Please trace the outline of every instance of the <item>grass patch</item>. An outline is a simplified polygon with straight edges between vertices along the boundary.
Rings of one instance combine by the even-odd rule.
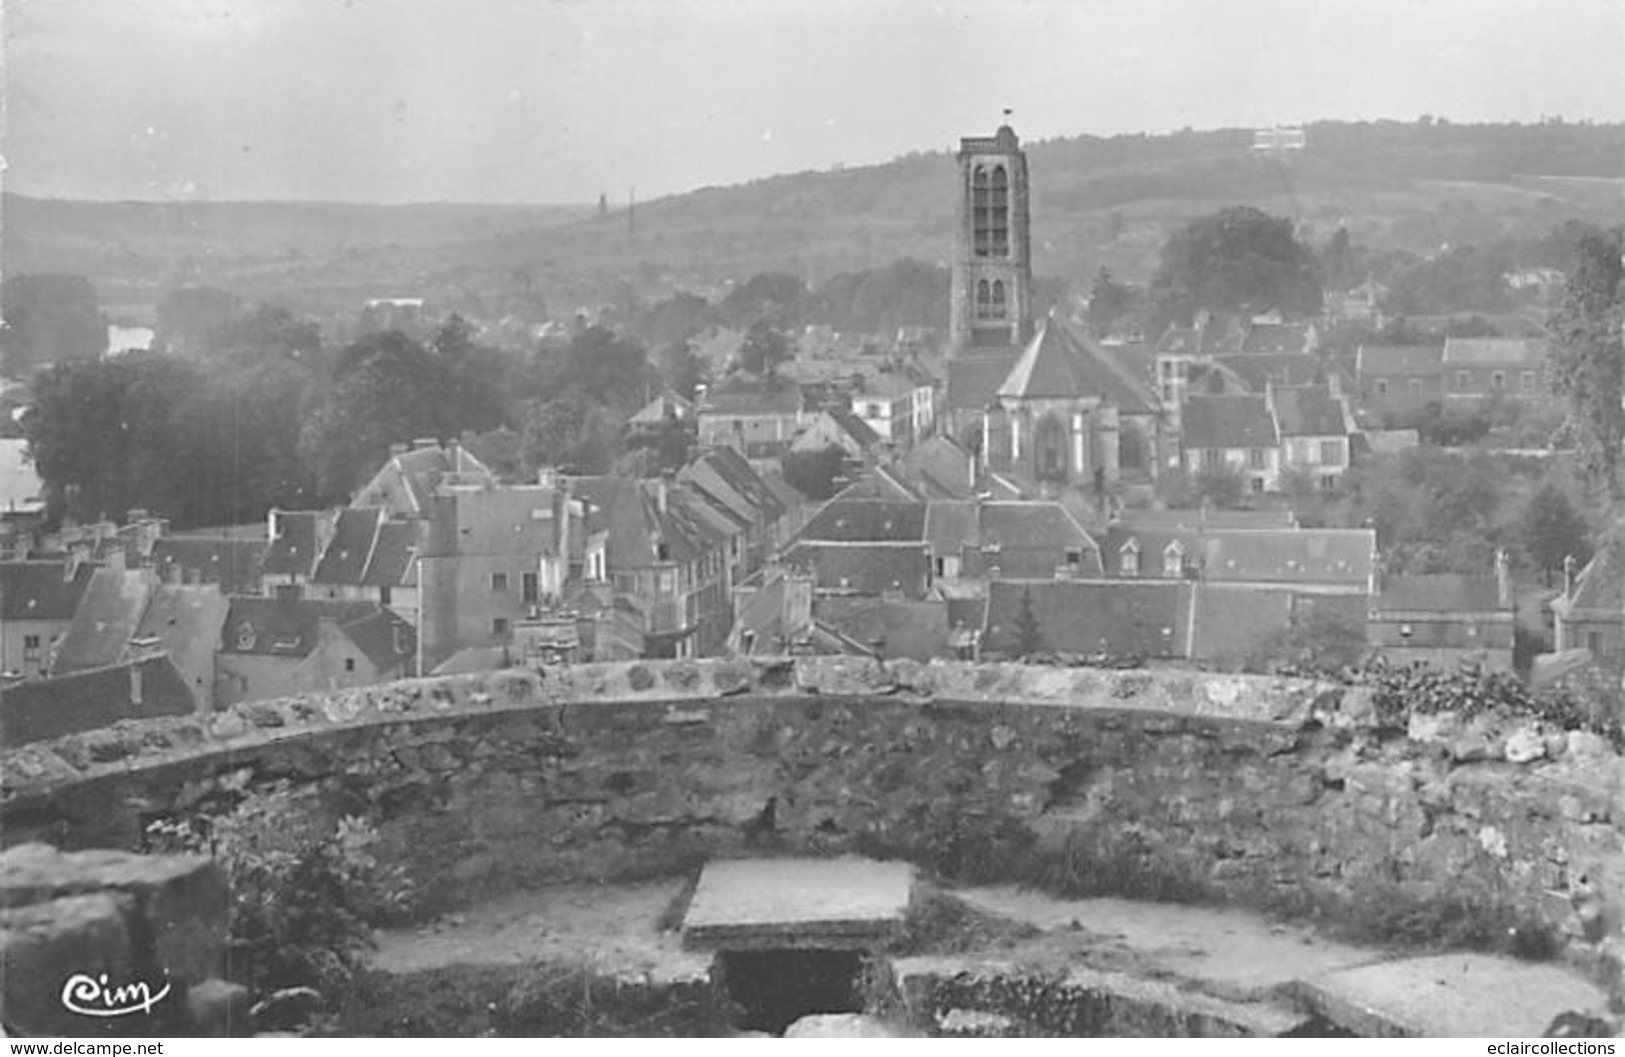
[[[888,953],[897,956],[955,954],[996,949],[1039,935],[1042,931],[1029,923],[1014,921],[977,910],[959,899],[931,885],[924,885],[917,890],[906,915],[902,932],[888,947]]]

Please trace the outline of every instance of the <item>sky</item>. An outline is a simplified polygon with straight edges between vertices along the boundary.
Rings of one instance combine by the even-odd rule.
[[[1311,120],[1446,117],[1454,121],[1625,120],[1625,0],[2,0],[5,188],[30,195],[100,199],[415,201],[550,203],[639,200],[781,173],[880,162],[914,151],[951,149],[962,135],[991,133],[1007,107],[1022,139],[1305,123]]]

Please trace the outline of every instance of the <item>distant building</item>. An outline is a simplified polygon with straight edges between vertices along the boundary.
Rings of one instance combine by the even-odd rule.
[[[1539,400],[1547,396],[1543,375],[1549,344],[1545,339],[1511,338],[1447,338],[1441,357],[1446,397],[1452,399],[1483,399],[1493,397],[1518,400]]]
[[[230,601],[217,660],[216,707],[223,708],[242,701],[263,700],[368,685],[413,674],[416,651],[414,631],[405,621],[372,602],[315,601],[310,599],[233,597]]]
[[[1183,465],[1186,471],[1193,475],[1208,470],[1227,469],[1242,476],[1251,492],[1259,493],[1278,490],[1282,465],[1280,434],[1267,396],[1190,396],[1185,402],[1181,416]]]
[[[1585,649],[1597,660],[1616,661],[1625,656],[1625,545],[1613,539],[1606,541],[1577,576],[1572,561],[1566,563],[1563,593],[1551,603],[1554,620],[1556,652]]]
[[[1421,664],[1450,669],[1466,664],[1488,671],[1513,671],[1514,627],[1514,598],[1505,552],[1499,552],[1494,575],[1418,574],[1379,577],[1379,592],[1373,597],[1367,627],[1368,643],[1384,660],[1401,665]]]
[[[97,567],[93,564],[70,558],[66,560],[0,562],[0,673],[6,680],[43,678],[49,675],[56,647],[73,621],[74,615]]]
[[[1441,403],[1445,395],[1445,370],[1440,346],[1361,345],[1356,354],[1356,381],[1361,407],[1379,414],[1395,418],[1422,412],[1430,404]]]

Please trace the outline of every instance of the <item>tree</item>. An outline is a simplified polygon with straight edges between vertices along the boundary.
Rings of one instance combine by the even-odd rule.
[[[1547,361],[1548,385],[1566,403],[1568,431],[1577,445],[1585,472],[1593,485],[1605,488],[1613,500],[1622,497],[1618,469],[1625,428],[1625,349],[1622,345],[1622,328],[1625,324],[1625,234],[1617,230],[1610,233],[1590,232],[1580,240],[1577,266],[1566,282],[1561,303],[1549,321],[1555,340]]]
[[[1139,298],[1134,288],[1126,284],[1117,282],[1107,268],[1101,267],[1094,278],[1087,313],[1090,329],[1098,337],[1105,337],[1113,331],[1115,325],[1137,307]]]
[[[591,326],[574,335],[560,362],[556,364],[546,389],[551,393],[574,388],[596,403],[627,412],[633,411],[646,402],[657,378],[648,361],[646,348],[634,339],[620,336],[605,327]]]
[[[1023,589],[1021,604],[1014,622],[1015,647],[1018,658],[1028,658],[1044,651],[1047,645],[1041,624],[1034,609],[1030,589]]]
[[[365,335],[341,351],[333,368],[333,387],[308,420],[301,436],[301,449],[308,464],[314,469],[318,488],[323,498],[338,501],[348,496],[366,474],[383,462],[392,443],[409,443],[418,437],[447,437],[461,432],[455,409],[445,398],[456,386],[443,360],[398,330]]]
[[[1588,526],[1565,492],[1555,484],[1547,482],[1529,497],[1520,516],[1518,527],[1524,550],[1533,566],[1540,569],[1547,587],[1551,585],[1553,572],[1563,567],[1565,559],[1571,557],[1582,564],[1589,559]]]
[[[709,368],[707,362],[695,352],[693,345],[687,340],[673,342],[662,347],[656,357],[655,365],[666,388],[687,400],[695,400],[699,386],[706,383],[709,377]]]
[[[844,464],[845,452],[838,446],[832,445],[819,450],[787,453],[782,460],[782,473],[786,482],[810,499],[823,500],[830,498],[834,493],[836,483]]]
[[[738,352],[738,359],[741,367],[748,372],[765,377],[771,376],[779,363],[789,359],[791,355],[788,340],[782,332],[764,320],[759,320],[749,328]]]
[[[107,320],[99,313],[95,289],[85,276],[53,274],[23,274],[7,278],[0,285],[0,316],[5,326],[0,327],[0,373],[18,379],[45,365],[98,359],[108,348]]]
[[[780,272],[764,272],[752,276],[729,293],[720,306],[729,321],[738,326],[766,320],[776,326],[786,326],[799,321],[808,301],[808,292],[804,283],[796,276]]]
[[[1248,489],[1247,480],[1241,472],[1226,463],[1204,466],[1195,476],[1194,485],[1197,499],[1206,500],[1221,509],[1232,509],[1240,507]]]
[[[1173,322],[1189,323],[1197,309],[1229,311],[1276,309],[1290,316],[1317,315],[1323,304],[1322,276],[1314,252],[1295,237],[1291,221],[1248,207],[1234,207],[1192,221],[1171,236],[1162,251],[1160,263],[1149,287],[1152,327],[1157,330]]]
[[[240,298],[228,291],[210,286],[192,286],[172,290],[161,298],[156,309],[155,347],[171,353],[196,356],[208,352],[215,332],[241,315],[244,307]]]
[[[531,472],[544,467],[555,467],[579,474],[600,474],[609,472],[617,453],[617,421],[614,415],[579,390],[569,390],[549,400],[532,402],[525,410],[521,431],[520,449],[526,468]]]

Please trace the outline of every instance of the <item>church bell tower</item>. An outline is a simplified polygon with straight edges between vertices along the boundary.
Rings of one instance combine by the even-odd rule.
[[[1018,349],[1032,336],[1029,202],[1026,158],[1015,132],[1005,124],[991,137],[963,137],[958,155],[961,182],[951,288],[950,350],[955,355]]]

